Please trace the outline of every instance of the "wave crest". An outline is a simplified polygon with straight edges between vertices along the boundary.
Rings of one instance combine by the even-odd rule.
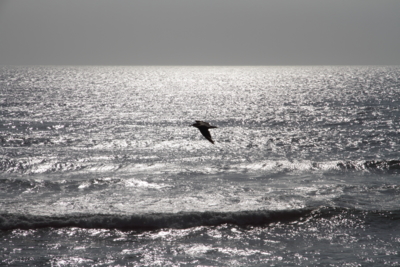
[[[278,222],[289,222],[298,220],[311,214],[312,209],[302,209],[298,210],[260,211],[222,212],[190,212],[168,213],[145,214],[127,215],[104,215],[100,214],[88,215],[88,214],[57,216],[44,216],[17,214],[4,214],[0,215],[0,230],[27,229],[33,229],[50,227],[59,228],[68,227],[91,228],[131,230],[152,230],[166,228],[174,228],[179,229],[200,226],[214,226],[224,224],[232,224],[240,226],[248,226],[265,225]]]

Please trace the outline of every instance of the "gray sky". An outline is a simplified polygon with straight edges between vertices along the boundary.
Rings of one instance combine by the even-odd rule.
[[[400,65],[400,0],[113,0],[0,0],[0,65],[50,64],[63,65],[278,65]]]

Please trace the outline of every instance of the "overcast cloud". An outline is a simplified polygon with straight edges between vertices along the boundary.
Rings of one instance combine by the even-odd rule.
[[[116,1],[94,0],[0,0],[0,65],[47,64],[62,65],[278,65],[400,65],[400,0],[394,0],[234,0],[120,0]]]

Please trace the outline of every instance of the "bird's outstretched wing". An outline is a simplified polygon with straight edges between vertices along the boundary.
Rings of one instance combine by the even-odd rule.
[[[199,129],[203,136],[213,144],[214,144],[214,141],[213,141],[210,133],[207,128],[203,127],[199,128]]]
[[[196,120],[196,122],[199,126],[212,127],[208,122],[200,121]]]

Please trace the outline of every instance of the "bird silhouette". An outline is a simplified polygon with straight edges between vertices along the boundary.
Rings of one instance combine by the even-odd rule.
[[[198,128],[204,137],[213,144],[214,144],[214,141],[213,141],[210,133],[208,129],[215,128],[219,128],[216,126],[212,126],[207,122],[201,121],[197,121],[196,119],[196,123],[192,124],[191,126]]]

